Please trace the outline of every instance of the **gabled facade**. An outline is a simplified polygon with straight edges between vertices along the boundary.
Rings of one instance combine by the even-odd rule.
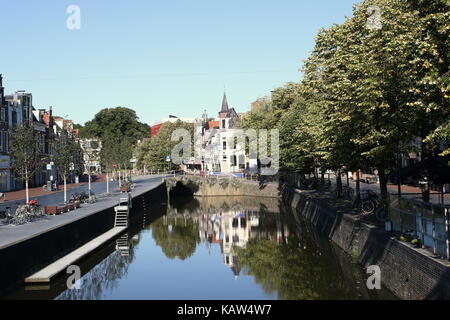
[[[195,131],[195,146],[197,159],[190,162],[190,166],[206,172],[229,173],[238,173],[244,171],[247,165],[244,146],[239,145],[233,146],[232,140],[236,133],[235,123],[240,119],[234,108],[230,108],[227,100],[226,93],[224,93],[221,108],[215,121],[208,121],[206,110],[202,118],[196,120]]]

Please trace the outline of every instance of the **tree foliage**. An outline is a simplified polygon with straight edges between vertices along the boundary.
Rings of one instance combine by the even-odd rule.
[[[56,140],[54,144],[54,149],[53,160],[58,170],[60,176],[67,178],[70,172],[75,171],[80,172],[83,160],[83,152],[80,145],[73,138],[69,137],[67,133],[63,132]]]
[[[45,159],[39,147],[37,134],[32,126],[26,124],[22,126],[15,126],[9,130],[9,154],[11,157],[11,165],[18,179],[28,183],[39,169],[41,169],[44,163]]]
[[[387,0],[365,0],[354,6],[353,15],[344,22],[319,31],[313,51],[303,66],[304,78],[300,84],[290,83],[272,92],[271,108],[252,112],[240,122],[240,126],[246,128],[276,128],[280,130],[281,153],[280,168],[309,171],[318,167],[339,170],[344,167],[355,171],[364,167],[378,168],[382,195],[387,195],[386,176],[389,170],[396,167],[399,153],[411,151],[413,140],[417,137],[422,138],[422,157],[430,157],[436,146],[448,140],[448,122],[450,115],[449,95],[450,87],[449,75],[450,3],[444,0],[417,0],[409,1]],[[368,27],[373,5],[381,9],[381,28],[376,29]]]
[[[179,258],[180,260],[184,260],[192,256],[194,253],[198,243],[200,243],[200,239],[198,230],[198,226],[193,223],[192,218],[185,221],[171,222],[171,229],[169,229],[169,225],[164,223],[164,219],[160,219],[152,224],[152,235],[157,245],[160,246],[165,255],[170,259]]]
[[[127,137],[133,144],[142,139],[148,136],[150,131],[149,126],[143,123],[139,122],[135,111],[131,109],[122,107],[118,107],[114,108],[107,108],[103,109],[96,114],[92,120],[87,122],[82,130],[81,134],[87,137],[95,138],[96,137],[100,138],[102,141],[110,139],[117,139],[121,140],[123,137]]]
[[[166,161],[166,156],[171,154],[172,150],[180,141],[172,141],[172,133],[178,129],[185,129],[189,133],[191,141],[191,151],[193,151],[193,125],[179,120],[173,123],[167,122],[162,125],[157,135],[145,140],[136,147],[137,168],[143,168],[144,166],[149,170],[171,170],[178,169],[178,166],[172,163]]]

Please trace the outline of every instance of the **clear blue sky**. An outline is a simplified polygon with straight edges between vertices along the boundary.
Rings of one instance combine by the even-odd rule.
[[[313,47],[315,35],[320,28],[343,22],[346,16],[351,16],[353,0],[239,0],[165,0],[151,1],[73,0],[69,1],[53,0],[0,0],[0,34],[1,38],[0,71],[4,75],[7,94],[22,89],[33,93],[34,105],[39,108],[53,106],[56,113],[82,123],[89,120],[101,109],[106,107],[125,106],[135,109],[141,120],[148,123],[171,114],[183,117],[197,117],[207,108],[209,116],[217,116],[225,85],[229,102],[239,112],[248,110],[251,102],[289,81],[298,81],[302,78],[299,69]],[[67,7],[76,3],[81,9],[81,30],[66,29]]]

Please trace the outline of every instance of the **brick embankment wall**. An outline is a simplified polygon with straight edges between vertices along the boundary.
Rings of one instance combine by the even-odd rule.
[[[320,234],[327,237],[349,254],[358,256],[359,262],[366,268],[371,265],[379,265],[381,272],[381,281],[384,286],[401,299],[450,299],[450,268],[445,261],[435,259],[397,240],[380,228],[360,222],[358,218],[346,213],[346,209],[333,207],[322,199],[318,199],[312,194],[303,193],[297,189],[285,188],[282,193],[283,202],[295,209],[293,213],[301,215],[314,225]]]

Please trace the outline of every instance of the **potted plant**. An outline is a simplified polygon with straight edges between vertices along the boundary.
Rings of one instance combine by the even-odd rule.
[[[58,208],[60,209],[61,213],[66,213],[68,210],[68,206],[65,204],[61,205],[59,205]]]
[[[416,239],[411,240],[411,244],[413,245],[417,248],[421,248],[422,247],[422,243],[421,240],[416,238]]]
[[[61,213],[60,207],[59,209],[58,206],[46,206],[44,207],[45,211],[45,214],[50,215],[57,215]]]

